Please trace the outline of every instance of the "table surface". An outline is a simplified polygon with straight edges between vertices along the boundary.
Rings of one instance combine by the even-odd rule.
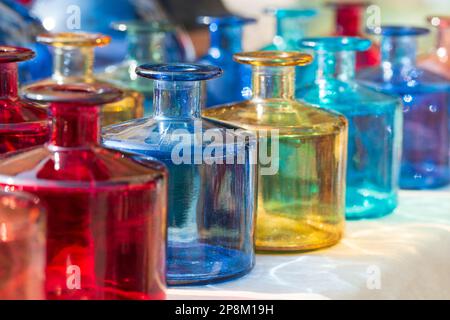
[[[206,286],[173,288],[168,290],[168,298],[173,300],[182,299],[192,300],[211,299],[450,299],[450,189],[437,191],[400,191],[400,205],[393,214],[380,219],[352,221],[347,222],[345,238],[337,245],[327,249],[301,254],[257,255],[256,265],[251,273],[237,280]]]

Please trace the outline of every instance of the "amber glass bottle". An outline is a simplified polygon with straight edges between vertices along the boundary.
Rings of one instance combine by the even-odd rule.
[[[335,244],[341,238],[344,228],[345,194],[345,170],[347,142],[347,120],[342,116],[295,100],[295,67],[307,65],[313,60],[310,55],[295,52],[267,51],[238,54],[234,56],[237,62],[253,65],[253,96],[249,101],[205,110],[203,116],[227,124],[233,124],[256,132],[259,137],[259,177],[258,208],[256,241],[257,249],[261,251],[301,251],[321,248]],[[271,150],[267,161],[264,150]],[[269,167],[262,164],[270,163]]]

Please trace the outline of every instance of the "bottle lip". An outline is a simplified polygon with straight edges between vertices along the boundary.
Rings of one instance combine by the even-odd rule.
[[[362,8],[367,7],[373,4],[371,1],[350,1],[346,0],[348,1],[329,1],[325,3],[325,7],[338,8]]]
[[[293,18],[298,17],[311,18],[317,16],[318,12],[319,11],[313,8],[287,8],[267,7],[269,8],[265,8],[263,12],[266,14],[272,15],[278,18],[286,18],[290,17]]]
[[[236,62],[257,66],[271,66],[275,67],[280,66],[304,66],[309,64],[313,61],[313,57],[309,54],[299,52],[287,51],[256,51],[252,52],[247,52],[235,54],[233,58]]]
[[[257,20],[253,18],[240,16],[236,15],[219,15],[215,16],[200,16],[196,19],[198,24],[207,25],[215,24],[220,25],[238,25],[236,26],[243,25],[253,23],[255,23]]]
[[[35,57],[35,52],[29,49],[21,47],[5,46],[1,45],[0,48],[0,63],[8,63],[24,61],[29,60]]]
[[[366,32],[370,34],[377,35],[394,37],[409,36],[418,36],[427,34],[430,32],[428,28],[422,27],[409,26],[395,25],[384,25],[384,26],[372,28],[366,28]]]
[[[427,17],[427,20],[432,26],[440,28],[450,28],[450,16],[436,15],[431,15]]]
[[[157,21],[148,21],[132,20],[127,21],[118,21],[111,23],[110,27],[116,31],[129,32],[143,33],[164,32],[171,32],[175,30],[175,26],[168,21],[163,20]]]
[[[186,63],[161,63],[159,64],[145,64],[136,68],[136,72],[139,76],[155,80],[172,81],[199,81],[212,79],[221,76],[223,72],[221,68],[210,65],[206,65]]]
[[[335,37],[316,37],[306,38],[299,40],[299,44],[300,48],[311,49],[319,52],[322,51],[340,52],[343,51],[365,51],[369,49],[371,45],[371,40],[359,37],[341,37],[337,36]]]
[[[106,84],[70,83],[72,84],[61,84],[46,82],[46,83],[31,85],[24,88],[23,93],[24,98],[36,102],[47,103],[78,104],[81,106],[85,106],[100,105],[117,101],[122,98],[123,92],[119,89]]]
[[[109,44],[111,40],[111,37],[106,35],[96,33],[78,32],[61,32],[59,33],[53,33],[41,34],[37,36],[37,42],[38,42],[56,47],[96,47],[105,46]]]

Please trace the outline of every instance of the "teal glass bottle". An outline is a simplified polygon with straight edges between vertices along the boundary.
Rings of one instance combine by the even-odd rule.
[[[265,51],[298,51],[299,48],[298,41],[309,34],[309,27],[312,21],[318,14],[317,10],[305,8],[269,8],[265,10],[265,12],[274,16],[276,25],[275,35],[272,40],[272,42],[261,49]],[[316,66],[314,60],[312,63],[305,66],[301,66],[297,67],[296,78],[296,87],[302,87],[313,82]]]
[[[152,117],[134,120],[105,128],[102,141],[107,147],[142,156],[150,156],[164,162],[169,171],[168,214],[167,280],[170,285],[202,284],[220,281],[244,275],[251,270],[255,262],[254,245],[254,236],[257,182],[256,177],[256,138],[251,136],[245,143],[234,142],[244,134],[230,129],[237,129],[232,126],[221,125],[201,118],[201,110],[204,106],[204,89],[203,81],[215,78],[223,72],[218,67],[196,64],[149,64],[138,67],[136,71],[139,76],[154,80],[154,113]]]
[[[356,53],[366,50],[370,47],[370,40],[356,37],[326,37],[322,38],[306,38],[300,41],[301,48],[314,50],[318,66],[314,84],[298,91],[297,97],[323,108],[336,111],[346,116],[349,122],[346,203],[346,217],[350,219],[373,218],[383,216],[392,212],[397,207],[397,200],[402,134],[402,111],[400,99],[377,92],[359,85],[355,82]]]
[[[210,47],[207,54],[199,60],[199,64],[205,64],[214,65],[220,67],[224,72],[222,77],[212,80],[207,83],[207,87],[206,106],[209,107],[226,103],[243,101],[247,99],[251,90],[251,68],[233,61],[233,54],[238,53],[242,51],[242,40],[243,26],[249,23],[253,23],[257,20],[236,16],[203,16],[198,19],[199,23],[208,25],[210,33]]]
[[[147,63],[155,63],[170,62],[170,55],[168,55],[165,45],[167,38],[176,28],[169,23],[160,21],[147,22],[136,20],[137,21],[116,22],[112,24],[112,28],[118,31],[126,31],[128,47],[126,59],[120,63],[111,65],[105,68],[105,72],[98,76],[104,80],[113,83],[121,87],[140,92],[144,95],[144,115],[149,117],[152,113],[153,93],[153,88],[145,79],[138,77],[135,71],[137,66]]]

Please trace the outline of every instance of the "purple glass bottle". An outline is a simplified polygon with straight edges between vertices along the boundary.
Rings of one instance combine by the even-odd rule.
[[[401,97],[403,101],[403,112],[404,120],[402,158],[400,187],[406,189],[425,189],[441,187],[449,183],[449,152],[448,113],[450,101],[450,82],[443,77],[425,70],[416,65],[417,36],[427,34],[429,29],[413,27],[386,26],[373,30],[382,35],[381,49],[382,62],[380,67],[362,70],[358,77],[362,83],[379,91]]]

